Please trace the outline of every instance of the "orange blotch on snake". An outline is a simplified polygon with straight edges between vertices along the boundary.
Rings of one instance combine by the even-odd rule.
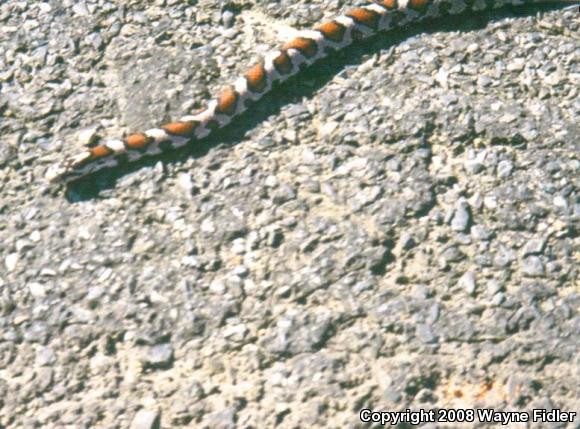
[[[133,134],[126,137],[124,143],[128,149],[141,149],[147,146],[151,142],[151,138],[142,133]]]
[[[235,112],[236,108],[236,104],[238,99],[238,95],[233,89],[229,88],[221,93],[218,100],[218,104],[216,109],[216,113],[231,115]]]
[[[90,159],[93,160],[105,157],[113,153],[113,150],[109,148],[105,145],[102,145],[92,148],[89,150],[91,155]]]
[[[167,132],[167,133],[171,135],[175,135],[183,137],[193,137],[195,129],[199,122],[193,121],[179,121],[177,122],[169,123],[161,126],[160,128]]]
[[[317,45],[315,41],[311,39],[302,37],[297,37],[284,45],[283,48],[284,50],[295,49],[301,52],[305,57],[310,58],[317,54],[318,49]]]
[[[258,63],[249,70],[245,75],[247,83],[249,89],[254,92],[261,93],[266,87],[266,71],[262,63]]]
[[[341,24],[334,21],[329,21],[318,26],[314,29],[320,32],[328,39],[334,42],[340,42],[343,40],[346,28]]]
[[[286,51],[282,51],[273,61],[275,67],[278,72],[283,75],[288,74],[292,71],[293,66],[290,58]]]
[[[395,9],[398,7],[397,0],[383,0],[378,3],[388,9]]]
[[[350,17],[356,22],[372,29],[377,30],[378,26],[380,15],[374,11],[362,8],[358,8],[350,11],[346,13],[346,16]]]
[[[432,0],[409,0],[408,6],[413,9],[421,11],[425,9],[431,2],[432,4]]]

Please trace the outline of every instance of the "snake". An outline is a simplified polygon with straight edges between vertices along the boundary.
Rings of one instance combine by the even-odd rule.
[[[74,181],[103,169],[107,169],[173,150],[204,139],[213,132],[226,126],[236,117],[245,112],[251,103],[256,102],[271,90],[276,82],[282,82],[299,73],[303,68],[311,65],[333,53],[376,34],[428,19],[498,8],[509,5],[516,6],[537,3],[556,3],[556,1],[538,0],[375,0],[366,6],[356,7],[337,17],[300,32],[278,49],[267,54],[231,85],[222,90],[217,97],[209,101],[204,108],[171,122],[117,139],[112,139],[85,149],[48,169],[45,177],[52,183],[66,183]]]

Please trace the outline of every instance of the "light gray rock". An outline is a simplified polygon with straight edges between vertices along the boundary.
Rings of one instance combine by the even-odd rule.
[[[473,272],[468,271],[464,273],[461,277],[458,282],[458,286],[464,290],[468,295],[472,295],[475,293],[476,289],[476,281],[475,276]]]
[[[143,354],[142,360],[145,365],[155,368],[165,368],[171,365],[173,361],[174,357],[174,350],[171,344],[167,343],[168,344],[160,344],[150,347],[144,355]]]
[[[522,252],[522,256],[537,255],[542,253],[546,244],[546,238],[533,238],[528,241],[525,245]]]
[[[466,201],[460,200],[456,205],[455,209],[451,223],[451,229],[460,232],[464,232],[468,229],[471,219],[469,211],[469,207]]]
[[[130,429],[160,429],[160,415],[158,411],[149,410],[145,409],[140,409],[135,415],[131,423]]]
[[[540,257],[536,256],[530,256],[525,258],[522,265],[522,270],[525,275],[531,277],[543,277],[545,274],[545,267]]]

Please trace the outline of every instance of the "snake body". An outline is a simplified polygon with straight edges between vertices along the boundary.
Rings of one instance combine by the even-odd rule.
[[[302,67],[311,65],[334,51],[343,49],[354,42],[367,38],[377,33],[426,19],[512,5],[546,2],[546,0],[376,0],[372,4],[352,9],[341,16],[316,26],[311,30],[304,30],[278,50],[272,52],[251,68],[231,86],[226,88],[218,97],[208,102],[206,107],[194,114],[184,116],[176,121],[119,139],[110,140],[93,147],[87,148],[82,152],[49,169],[46,177],[52,182],[70,182],[105,168],[111,168],[124,163],[136,161],[146,156],[153,156],[168,150],[173,150],[205,138],[215,130],[226,126],[237,116],[246,111],[248,101],[255,102],[271,90],[275,81],[283,82],[300,71]]]

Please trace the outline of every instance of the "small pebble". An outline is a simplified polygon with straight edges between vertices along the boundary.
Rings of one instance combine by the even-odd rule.
[[[470,215],[467,202],[463,201],[458,202],[456,206],[452,221],[451,222],[451,227],[454,231],[463,232],[467,230],[470,222]]]
[[[459,278],[458,285],[469,295],[474,295],[476,288],[475,274],[469,271],[464,273],[460,279]]]
[[[173,348],[171,344],[167,343],[168,344],[161,344],[150,347],[148,351],[144,356],[142,360],[146,364],[153,367],[165,367],[171,365],[173,358],[174,353]]]
[[[522,269],[525,275],[529,277],[543,277],[545,273],[545,268],[543,263],[539,256],[530,256],[524,259]]]
[[[522,253],[523,256],[534,255],[542,254],[543,251],[546,244],[546,238],[535,238],[529,240],[524,247]]]
[[[131,424],[130,429],[160,429],[160,416],[158,411],[147,410],[145,409],[140,409],[135,415]]]

